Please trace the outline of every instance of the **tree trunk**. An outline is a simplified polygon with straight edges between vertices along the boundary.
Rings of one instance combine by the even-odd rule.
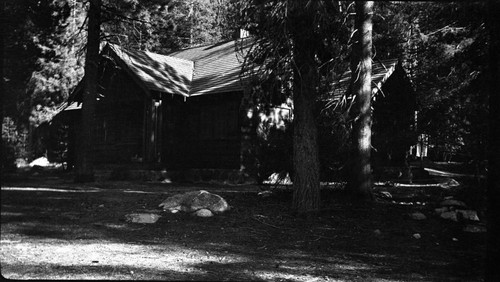
[[[498,20],[500,16],[500,2],[493,0],[489,0],[489,14],[488,20],[490,36],[490,45],[489,49],[490,59],[489,63],[490,79],[489,104],[489,118],[490,122],[489,126],[488,155],[488,170],[487,187],[488,205],[487,209],[488,223],[488,235],[487,248],[485,281],[500,281],[500,269],[497,264],[500,259],[500,226],[497,219],[500,218],[500,209],[499,205],[500,199],[500,149],[499,145],[500,137],[500,59],[498,52],[500,45],[500,24]]]
[[[88,36],[85,69],[85,84],[83,96],[83,100],[81,113],[81,123],[82,127],[80,133],[79,144],[77,152],[77,158],[75,178],[75,182],[88,182],[94,180],[93,159],[93,139],[94,121],[98,83],[98,71],[100,35],[100,16],[101,0],[91,0],[88,15]]]
[[[318,82],[317,67],[314,60],[314,56],[313,52],[307,50],[307,42],[297,43],[297,45],[304,47],[297,50],[295,60],[300,69],[300,73],[296,72],[294,80],[294,88],[293,99],[294,103],[293,134],[293,161],[294,173],[293,182],[294,190],[292,206],[293,210],[300,214],[314,212],[318,212],[320,208],[319,155],[318,157],[317,129],[314,111],[317,84]],[[308,40],[306,38],[297,40]]]
[[[355,7],[356,11],[355,26],[356,32],[355,43],[353,46],[351,65],[352,75],[351,82],[355,101],[351,113],[354,118],[354,122],[352,134],[352,142],[353,142],[350,177],[348,185],[349,190],[357,199],[368,200],[372,200],[372,179],[370,159],[371,143],[371,126],[372,122],[371,113],[371,95],[372,91],[371,80],[371,71],[372,65],[371,61],[372,39],[372,25],[373,1],[355,1]]]

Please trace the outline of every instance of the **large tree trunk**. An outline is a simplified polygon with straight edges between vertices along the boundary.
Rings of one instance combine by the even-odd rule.
[[[488,206],[487,210],[488,220],[488,233],[487,252],[485,281],[500,281],[500,270],[498,266],[498,261],[500,261],[500,226],[498,222],[500,215],[500,149],[499,145],[500,139],[500,62],[500,55],[497,53],[500,48],[500,24],[498,20],[500,16],[500,3],[494,0],[490,0],[489,5],[489,16],[488,20],[490,32],[490,48],[489,46],[490,59],[489,72],[490,70],[489,116],[490,122],[488,146]]]
[[[352,137],[353,146],[350,173],[350,177],[348,187],[354,196],[359,199],[368,200],[372,200],[372,180],[370,159],[371,143],[371,126],[372,122],[371,113],[371,95],[372,91],[371,80],[371,71],[372,65],[371,61],[372,51],[372,25],[373,1],[355,1],[355,7],[356,11],[355,26],[356,31],[351,64],[352,76],[351,81],[352,85],[352,89],[355,99],[352,111],[352,115],[355,120],[353,126]]]
[[[293,162],[294,172],[293,181],[294,191],[292,205],[293,210],[300,214],[314,212],[318,212],[320,208],[319,155],[318,157],[317,128],[314,112],[315,103],[317,94],[318,76],[317,66],[315,60],[315,53],[310,46],[311,42],[308,36],[300,36],[295,36],[295,43],[294,60],[299,69],[295,70],[293,90],[294,111],[293,128]],[[309,36],[312,36],[313,24],[313,16],[302,11],[297,11],[302,14],[301,23],[311,28],[311,32]],[[305,3],[297,7],[307,7]]]
[[[79,144],[77,152],[77,158],[75,178],[75,182],[86,182],[94,180],[93,159],[93,153],[92,155],[94,134],[93,135],[97,92],[98,88],[98,71],[100,35],[100,16],[101,0],[91,0],[90,3],[88,18],[88,36],[85,69],[85,85],[84,89],[81,119],[81,123],[82,127],[80,133]]]
[[[296,83],[298,89],[294,90],[294,97],[293,158],[294,173],[293,182],[294,190],[292,208],[299,213],[316,212],[320,210],[319,161],[317,139],[317,130],[315,118],[313,113],[315,92],[316,91],[313,81],[317,78],[313,75],[315,70],[312,69],[302,73],[303,83]]]

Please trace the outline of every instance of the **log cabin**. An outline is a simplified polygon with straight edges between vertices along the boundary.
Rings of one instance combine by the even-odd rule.
[[[244,38],[215,44],[190,48],[162,55],[146,51],[130,50],[109,43],[102,49],[99,67],[100,77],[95,120],[94,160],[96,164],[118,164],[122,166],[139,166],[144,169],[163,169],[174,170],[207,169],[232,170],[253,178],[256,174],[255,143],[259,123],[279,124],[293,116],[291,104],[273,108],[270,115],[254,114],[244,101],[245,94],[250,90],[249,82],[240,76],[246,44],[252,44]],[[381,158],[401,157],[406,149],[397,147],[399,139],[393,138],[387,143],[385,135],[404,131],[411,124],[413,116],[414,94],[399,60],[374,61],[372,77],[374,104],[378,109],[374,113],[374,142],[380,149]],[[71,121],[68,146],[68,162],[70,166],[74,160],[76,137],[83,90],[83,79],[60,111],[59,118]],[[350,75],[349,70],[342,75],[333,95],[333,100],[340,100],[348,90]],[[394,111],[398,107],[403,111]]]
[[[100,78],[95,119],[94,160],[95,164],[142,164],[143,168],[153,169],[164,168],[171,170],[200,169],[220,169],[240,171],[248,171],[255,161],[252,155],[252,141],[256,136],[255,124],[256,116],[252,116],[252,110],[243,103],[243,98],[248,85],[240,76],[243,53],[249,41],[239,39],[217,44],[190,48],[164,55],[157,54],[146,51],[128,50],[113,44],[108,44],[102,49],[99,67]],[[69,142],[68,163],[73,164],[76,146],[70,141],[77,140],[76,131],[79,127],[78,123],[84,84],[82,79],[57,117],[71,122]],[[291,108],[283,106],[272,109],[273,116],[265,118],[267,122],[276,123],[291,117]]]

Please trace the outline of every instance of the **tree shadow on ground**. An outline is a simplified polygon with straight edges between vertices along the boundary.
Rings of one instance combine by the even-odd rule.
[[[365,207],[353,206],[338,194],[331,195],[325,205],[330,209],[313,218],[298,218],[292,215],[289,205],[289,193],[262,199],[256,192],[220,193],[233,207],[232,211],[210,218],[199,218],[184,214],[162,214],[162,218],[155,224],[148,225],[128,223],[123,219],[126,213],[156,209],[158,204],[167,196],[162,194],[130,194],[119,191],[108,191],[96,193],[73,193],[10,191],[2,191],[2,240],[18,240],[37,243],[50,239],[59,244],[72,244],[90,242],[106,245],[110,243],[131,244],[142,246],[144,255],[161,258],[172,253],[169,248],[181,250],[178,254],[180,261],[176,268],[191,269],[185,272],[160,268],[134,267],[135,261],[123,261],[125,265],[109,266],[96,266],[83,263],[77,267],[54,264],[47,267],[48,273],[72,274],[106,275],[113,272],[112,277],[179,280],[305,280],[374,280],[379,279],[413,281],[481,280],[483,266],[484,236],[460,233],[460,226],[431,217],[425,221],[414,221],[409,219],[408,214],[416,209],[430,215],[433,206],[424,207],[402,206],[381,203]],[[23,264],[2,261],[3,270],[22,269]],[[411,236],[418,232],[422,239],[416,239]],[[137,276],[128,276],[132,270]],[[38,265],[32,264],[35,272]],[[138,258],[131,253],[130,258]]]

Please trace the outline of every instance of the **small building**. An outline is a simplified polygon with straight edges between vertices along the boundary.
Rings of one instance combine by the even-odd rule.
[[[413,89],[411,82],[404,69],[399,59],[389,59],[387,60],[373,60],[372,65],[372,159],[375,166],[386,166],[390,165],[399,166],[404,165],[407,158],[411,151],[411,146],[416,143],[417,137],[415,130],[416,93]],[[330,101],[334,103],[339,103],[348,107],[353,100],[353,96],[350,93],[351,70],[348,70],[341,76]]]
[[[290,105],[275,107],[266,115],[256,112],[245,103],[245,94],[250,88],[248,81],[239,76],[245,53],[251,43],[250,38],[244,38],[217,44],[190,48],[162,55],[146,51],[128,50],[113,44],[107,44],[101,52],[99,67],[99,89],[95,119],[94,158],[95,164],[113,164],[123,166],[135,166],[144,169],[165,169],[169,170],[210,169],[227,170],[254,177],[256,173],[255,141],[261,124],[279,125],[292,118],[292,110]],[[406,75],[398,60],[375,62],[373,69],[374,97],[374,144],[384,143],[384,156],[399,155],[400,151],[395,132],[406,127],[406,110],[397,110],[413,106],[414,96],[405,79]],[[74,163],[83,90],[83,79],[55,118],[70,124],[67,153],[69,166]],[[350,72],[345,72],[334,95],[335,99],[340,99],[342,91],[346,91],[350,78]],[[390,137],[389,143],[385,142],[387,133]],[[408,118],[413,119],[413,110]]]
[[[95,120],[94,158],[95,164],[142,164],[143,168],[153,169],[164,168],[171,170],[196,169],[224,169],[244,172],[252,167],[251,144],[256,132],[254,123],[256,116],[249,115],[249,108],[243,104],[244,93],[248,87],[240,75],[245,44],[250,44],[249,40],[239,39],[212,45],[196,47],[162,55],[145,51],[127,50],[113,44],[107,44],[101,52],[99,68],[100,79]],[[83,84],[82,80],[56,118],[73,122],[69,140],[77,140],[76,135],[82,100]],[[291,115],[291,109],[281,107],[273,110],[272,120],[286,118]],[[68,156],[75,157],[74,153],[68,152]],[[76,147],[69,144],[70,150]]]

